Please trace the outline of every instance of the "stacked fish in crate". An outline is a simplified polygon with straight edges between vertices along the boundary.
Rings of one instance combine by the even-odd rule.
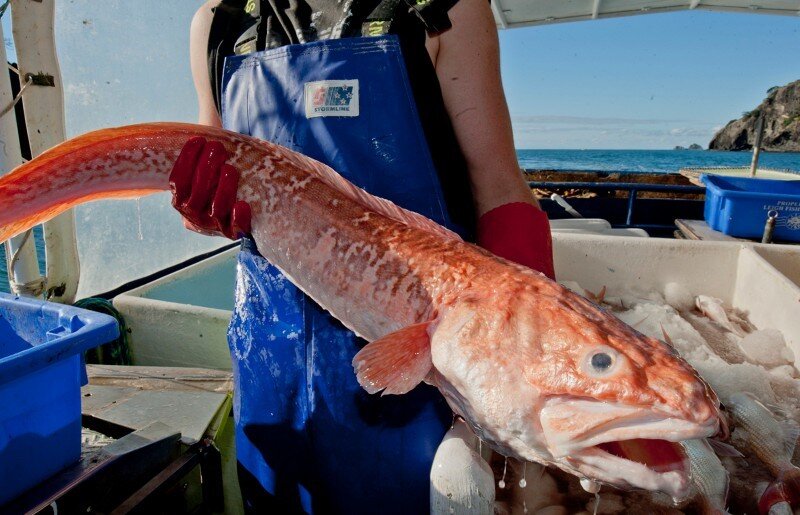
[[[567,478],[567,495],[561,498],[567,513],[598,508],[598,513],[672,513],[721,512],[726,508],[732,513],[758,513],[760,500],[764,513],[787,498],[798,505],[800,484],[790,486],[789,491],[777,496],[775,489],[783,486],[779,479],[792,483],[797,469],[791,464],[800,421],[800,374],[797,367],[800,356],[800,248],[788,245],[766,245],[732,242],[709,242],[660,239],[615,239],[602,237],[559,235],[553,237],[558,274],[563,283],[598,303],[646,335],[667,340],[710,383],[728,410],[732,431],[729,447],[717,446],[711,453],[689,448],[694,482],[692,497],[675,507],[669,499],[642,492],[626,493],[603,488],[597,497],[584,491],[576,480]]]

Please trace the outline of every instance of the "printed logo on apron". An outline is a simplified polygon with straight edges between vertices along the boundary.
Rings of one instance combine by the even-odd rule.
[[[308,82],[304,84],[305,113],[307,118],[322,117],[359,117],[359,81],[355,80],[331,80]]]

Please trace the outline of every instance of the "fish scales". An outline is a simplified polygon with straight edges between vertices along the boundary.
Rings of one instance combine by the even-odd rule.
[[[228,162],[241,172],[237,198],[251,204],[253,236],[262,255],[344,324],[371,342],[352,358],[356,376],[366,391],[401,395],[423,381],[435,385],[480,438],[505,455],[558,467],[578,476],[624,488],[633,487],[664,491],[676,498],[687,494],[690,479],[676,441],[713,436],[721,427],[718,400],[705,381],[666,344],[638,333],[604,310],[539,273],[507,261],[463,241],[453,233],[426,218],[366,193],[323,165],[285,148],[220,129],[188,124],[163,123],[102,130],[64,142],[0,179],[0,242],[79,203],[99,198],[130,197],[168,188],[168,175],[184,144],[194,135],[221,142],[230,154]]]
[[[254,145],[255,140],[219,129],[178,124],[155,124],[156,131],[116,130],[93,137],[76,153],[69,142],[45,153],[14,181],[0,185],[0,198],[6,198],[29,211],[43,209],[47,216],[82,201],[112,197],[132,197],[168,188],[168,175],[184,143],[191,137],[199,135],[222,141],[231,156],[229,163],[243,171],[238,198],[250,203],[253,214],[253,231],[260,253],[290,277],[318,280],[307,285],[301,280],[296,283],[358,334],[371,339],[417,321],[432,304],[419,279],[419,272],[402,255],[420,255],[413,248],[415,242],[441,256],[450,252],[445,242],[435,240],[422,230],[415,237],[408,237],[408,226],[376,214],[308,172],[310,167],[323,168],[320,164],[298,156],[284,157],[285,148]],[[59,201],[55,205],[46,203],[52,198],[29,184],[46,184],[49,191],[59,191]],[[1,220],[19,218],[18,212],[3,213]],[[358,244],[366,251],[373,250],[374,258],[355,249]],[[50,169],[56,159],[61,173],[53,174]],[[334,245],[330,252],[324,252],[324,245]]]

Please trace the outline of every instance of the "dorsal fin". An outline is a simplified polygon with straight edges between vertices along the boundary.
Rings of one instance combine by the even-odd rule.
[[[328,166],[298,153],[289,151],[281,154],[285,160],[303,170],[307,170],[327,184],[360,203],[381,214],[390,218],[451,240],[461,240],[459,235],[424,216],[400,207],[388,200],[372,195],[348,181]]]

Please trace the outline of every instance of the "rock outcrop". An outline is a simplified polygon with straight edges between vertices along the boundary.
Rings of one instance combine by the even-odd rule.
[[[766,151],[781,152],[800,152],[800,81],[795,81],[785,86],[774,88],[769,91],[766,99],[754,110],[744,114],[742,118],[730,122],[714,136],[709,145],[710,150],[751,150],[755,139],[755,125],[759,115],[763,113],[765,117],[764,134],[762,141],[762,149]]]

